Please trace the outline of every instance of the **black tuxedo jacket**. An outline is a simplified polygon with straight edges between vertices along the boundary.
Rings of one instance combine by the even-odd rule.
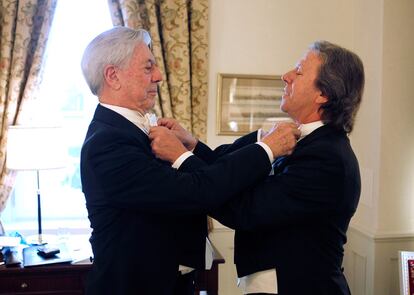
[[[159,160],[152,154],[149,139],[140,129],[119,114],[102,106],[98,105],[84,142],[81,153],[81,179],[90,221],[93,231],[90,240],[94,255],[94,261],[87,285],[87,294],[123,294],[171,295],[177,274],[179,264],[197,268],[204,268],[205,258],[206,213],[223,204],[233,196],[254,185],[268,174],[271,168],[267,155],[261,147],[253,144],[225,157],[215,165],[201,168],[204,163],[193,155],[180,166],[181,173],[166,163]]]
[[[232,200],[212,215],[225,225],[235,229],[235,261],[239,278],[263,270],[276,268],[280,295],[297,295],[301,294],[322,295],[332,295],[349,294],[347,283],[341,269],[343,254],[343,246],[346,242],[346,232],[351,218],[356,210],[360,193],[360,177],[358,163],[345,133],[337,130],[326,124],[299,141],[292,155],[281,159],[276,159],[277,165],[274,176],[269,176],[254,189],[244,193],[241,199]],[[238,140],[232,145],[223,146],[214,152],[200,144],[194,152],[210,162],[229,151],[235,150],[256,139],[256,132]]]

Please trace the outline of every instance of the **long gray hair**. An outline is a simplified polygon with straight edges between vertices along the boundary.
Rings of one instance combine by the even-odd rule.
[[[355,117],[360,105],[363,93],[365,80],[363,63],[359,57],[354,53],[344,48],[326,41],[317,41],[310,45],[309,49],[315,52],[322,60],[318,77],[315,82],[317,87],[329,100],[321,106],[322,111],[322,120],[347,133],[351,132],[353,128]]]

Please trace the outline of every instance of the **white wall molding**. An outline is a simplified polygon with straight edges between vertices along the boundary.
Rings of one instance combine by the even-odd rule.
[[[356,249],[349,249],[344,257],[344,261],[345,275],[348,281],[352,294],[367,294],[367,282],[369,281],[367,277],[369,273],[368,272],[368,259],[366,254],[361,253]]]
[[[374,233],[353,223],[349,228],[347,235],[348,241],[345,247],[344,265],[345,269],[345,273],[353,295],[381,295],[398,294],[398,284],[399,280],[398,271],[398,251],[414,249],[414,233],[408,232],[384,232]]]
[[[373,240],[375,243],[398,242],[414,242],[414,232],[410,231],[380,231],[375,233],[370,230],[363,227],[357,224],[351,224],[348,230],[361,235]]]

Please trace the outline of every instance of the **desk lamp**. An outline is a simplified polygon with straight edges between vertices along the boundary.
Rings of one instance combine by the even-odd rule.
[[[22,171],[29,170],[36,171],[37,189],[37,208],[38,234],[34,237],[27,237],[28,243],[40,245],[45,243],[44,237],[42,236],[40,179],[39,174],[40,170],[63,168],[65,163],[65,156],[67,152],[63,143],[63,132],[62,128],[56,127],[40,127],[18,125],[9,127],[8,132],[6,163],[7,168],[11,170]]]

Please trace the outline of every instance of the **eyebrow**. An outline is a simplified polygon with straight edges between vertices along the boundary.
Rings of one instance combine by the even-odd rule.
[[[144,61],[143,60],[142,67],[153,67],[155,65],[155,61],[149,58],[150,59],[148,59]]]
[[[295,67],[295,69],[303,68],[303,64],[301,63],[297,63]]]
[[[148,59],[146,62],[146,63],[150,63],[152,65],[156,65],[156,63],[155,59],[149,58]]]

